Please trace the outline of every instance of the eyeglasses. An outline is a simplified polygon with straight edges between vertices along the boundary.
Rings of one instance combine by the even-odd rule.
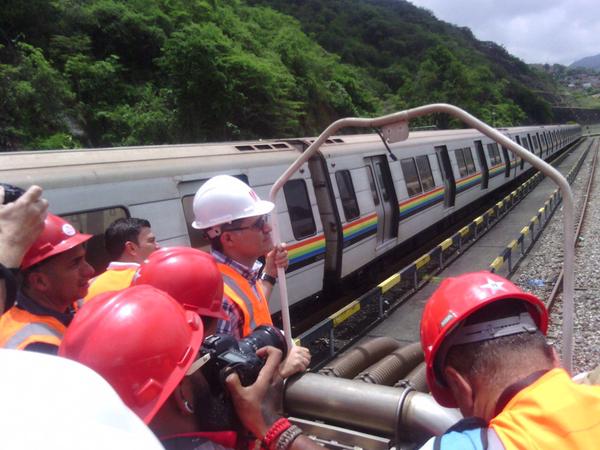
[[[264,230],[264,226],[268,223],[268,215],[264,215],[259,217],[254,223],[248,226],[243,227],[231,228],[226,228],[221,231],[240,231],[248,229],[253,229],[257,231],[262,231]]]

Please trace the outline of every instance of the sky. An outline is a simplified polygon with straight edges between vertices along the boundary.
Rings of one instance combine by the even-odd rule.
[[[600,0],[408,0],[413,4],[431,10],[437,18],[456,25],[469,27],[478,39],[486,41],[493,41],[503,46],[512,54],[529,63],[557,63],[567,65],[583,57],[600,54]]]

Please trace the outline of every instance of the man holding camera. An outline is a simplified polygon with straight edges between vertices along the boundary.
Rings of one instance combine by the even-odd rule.
[[[86,262],[84,243],[93,236],[78,233],[73,226],[61,218],[49,213],[44,222],[44,229],[25,254],[20,266],[22,285],[17,295],[16,303],[0,318],[0,346],[7,348],[31,350],[47,353],[56,353],[60,341],[74,314],[73,303],[87,294],[88,282],[95,270]]]
[[[242,386],[234,367],[226,382],[222,379],[219,386],[209,386],[204,373],[211,366],[213,354],[204,352],[201,348],[204,337],[202,322],[196,312],[185,309],[166,293],[147,285],[139,285],[117,292],[101,294],[90,301],[76,317],[66,333],[60,347],[59,355],[81,362],[102,375],[120,395],[122,399],[155,433],[168,450],[239,448],[243,443],[237,431],[223,431],[223,418],[227,417],[227,405],[210,394],[213,389],[223,389],[225,384],[230,388],[235,410],[243,426],[262,440],[266,448],[291,449],[320,448],[302,435],[300,430],[275,413],[277,391],[270,384],[280,380],[277,370],[281,359],[281,352],[273,347],[264,347],[255,354],[266,359],[264,366],[255,377],[256,381],[250,386]]]
[[[237,339],[248,334],[259,325],[273,325],[268,305],[268,299],[277,280],[277,267],[287,267],[288,261],[287,252],[284,245],[274,249],[271,234],[271,227],[268,222],[268,215],[275,206],[272,202],[261,200],[252,188],[239,179],[226,175],[219,175],[208,180],[197,192],[194,198],[193,207],[195,219],[191,227],[202,230],[210,242],[213,255],[217,261],[224,281],[223,308],[229,319],[220,321],[217,329],[218,333],[231,334]],[[286,377],[306,369],[310,362],[310,353],[305,347],[293,347],[290,351],[281,375]],[[265,267],[258,280],[262,265],[257,259],[265,255]]]

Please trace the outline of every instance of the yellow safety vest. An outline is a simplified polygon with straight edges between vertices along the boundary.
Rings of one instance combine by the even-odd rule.
[[[490,421],[490,426],[496,433],[507,450],[533,450],[538,449],[571,450],[594,449],[600,447],[600,386],[579,385],[572,381],[564,369],[554,369],[540,377],[537,381],[518,392],[507,404],[501,412]]]
[[[243,327],[242,332],[244,336],[249,335],[258,325],[273,325],[268,306],[267,300],[262,290],[260,283],[255,284],[259,295],[258,299],[248,280],[233,268],[225,264],[218,263],[219,269],[223,277],[224,287],[224,295],[232,300],[239,308],[243,314]]]

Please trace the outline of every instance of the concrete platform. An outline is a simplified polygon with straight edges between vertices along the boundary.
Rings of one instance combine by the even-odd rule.
[[[415,295],[399,307],[385,320],[371,331],[362,340],[383,336],[393,337],[403,343],[409,343],[419,340],[419,328],[422,311],[427,300],[438,286],[440,281],[445,278],[468,272],[488,269],[489,265],[506,247],[511,240],[518,238],[521,229],[529,224],[530,220],[544,204],[557,186],[552,180],[546,178],[504,218],[475,243],[458,259]],[[561,163],[557,168],[564,176],[587,147],[586,145],[578,145]]]

